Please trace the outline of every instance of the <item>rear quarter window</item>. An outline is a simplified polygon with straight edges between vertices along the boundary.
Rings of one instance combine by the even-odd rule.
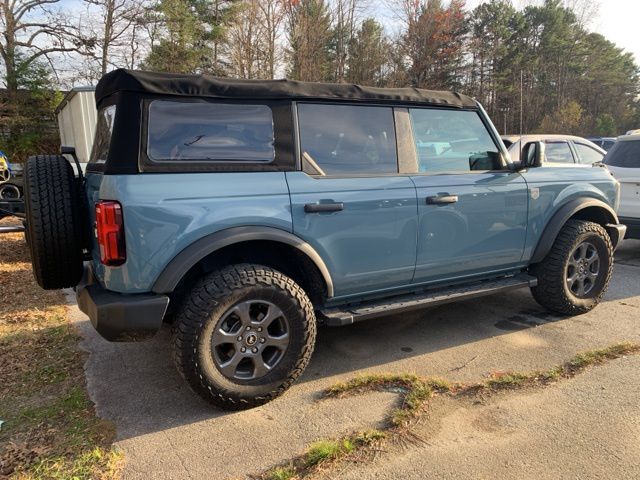
[[[628,168],[640,168],[640,140],[633,141],[620,141],[616,143],[606,156],[604,160],[605,164],[617,167]]]
[[[101,109],[98,113],[95,136],[89,163],[98,164],[103,164],[107,161],[114,125],[116,113],[116,105],[112,105]]]
[[[157,162],[169,161],[173,162],[183,160],[193,162],[227,162],[270,163],[275,159],[273,114],[270,107],[264,105],[200,102],[185,102],[154,100],[148,106],[148,125],[147,154],[150,159]]]

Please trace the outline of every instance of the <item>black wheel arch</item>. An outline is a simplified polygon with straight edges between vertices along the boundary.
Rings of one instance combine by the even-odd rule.
[[[206,236],[196,241],[187,247],[172,259],[155,281],[152,288],[152,292],[167,294],[174,292],[185,278],[200,264],[217,253],[235,246],[255,245],[259,242],[266,242],[281,246],[296,252],[299,256],[317,269],[317,274],[322,282],[323,296],[330,299],[334,294],[334,289],[332,277],[324,261],[312,246],[292,233],[274,227],[256,226],[242,226],[229,228]],[[229,262],[234,262],[230,257]]]
[[[547,224],[530,260],[532,264],[542,261],[550,251],[560,231],[569,219],[585,220],[594,222],[599,224],[605,228],[611,239],[614,249],[620,240],[619,235],[619,231],[615,228],[608,227],[619,224],[618,216],[612,207],[603,201],[595,198],[579,198],[570,200],[558,209]]]

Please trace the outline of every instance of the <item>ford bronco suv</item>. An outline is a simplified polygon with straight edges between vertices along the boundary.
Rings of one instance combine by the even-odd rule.
[[[30,157],[26,167],[26,203],[29,241],[35,277],[44,289],[75,287],[79,306],[106,340],[136,340],[158,330],[163,322],[173,323],[174,355],[178,370],[194,390],[215,405],[237,410],[265,403],[284,392],[305,369],[314,348],[317,323],[338,326],[463,299],[529,286],[537,302],[560,314],[573,315],[589,311],[598,304],[610,280],[614,249],[626,233],[616,215],[620,186],[605,167],[537,169],[544,156],[544,144],[524,145],[521,163],[512,161],[486,113],[475,100],[460,94],[407,88],[393,89],[286,81],[253,81],[117,70],[104,76],[96,88],[98,122],[92,157],[84,175],[61,154]]]

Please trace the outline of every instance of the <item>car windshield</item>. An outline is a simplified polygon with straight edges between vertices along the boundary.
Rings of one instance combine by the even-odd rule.
[[[604,164],[616,167],[629,168],[640,168],[640,140],[633,141],[620,141],[616,143],[606,156],[604,160]]]

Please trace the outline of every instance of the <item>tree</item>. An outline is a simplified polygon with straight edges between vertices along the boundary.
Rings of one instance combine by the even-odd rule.
[[[245,0],[241,6],[234,23],[230,27],[228,32],[229,40],[229,52],[232,75],[244,78],[274,78],[277,64],[280,58],[279,45],[277,40],[284,14],[281,0]]]
[[[402,13],[406,28],[402,41],[404,49],[404,56],[408,59],[407,72],[407,78],[411,85],[416,87],[438,89],[456,89],[461,85],[463,73],[462,69],[464,58],[464,41],[466,30],[466,21],[464,11],[464,0],[453,0],[446,6],[439,0],[428,0],[424,2],[416,0],[400,0],[399,9]]]
[[[294,78],[305,81],[328,81],[331,76],[331,56],[330,51],[331,29],[331,18],[328,6],[324,0],[288,0],[287,8],[287,30],[290,51],[289,53],[290,59],[289,74]]]
[[[136,0],[82,0],[88,5],[89,10],[96,9],[99,20],[94,25],[90,34],[95,40],[91,57],[97,60],[98,64],[97,78],[103,76],[111,67],[123,65],[133,68],[136,62],[135,55],[140,29],[139,27],[144,15],[145,7],[144,3]]]
[[[76,28],[68,22],[63,14],[53,10],[53,6],[57,6],[60,0],[0,0],[0,25],[2,32],[0,36],[0,57],[3,63],[6,87],[13,96],[18,90],[20,72],[28,71],[33,63],[42,60],[46,60],[51,63],[50,55],[59,52],[75,52],[87,45],[80,37]]]
[[[154,8],[156,14],[152,21],[159,25],[159,40],[152,44],[151,51],[144,63],[144,67],[154,70],[184,73],[213,73],[221,76],[227,73],[228,64],[222,61],[221,54],[227,28],[237,9],[239,1],[203,0],[161,0]]]
[[[55,121],[54,109],[62,99],[62,93],[50,87],[53,83],[52,71],[48,63],[43,60],[35,60],[27,63],[21,53],[17,53],[16,63],[19,67],[15,73],[16,91],[4,98],[0,97],[0,138],[2,142],[0,149],[8,153],[12,162],[22,162],[30,155],[38,151],[55,151],[59,146],[58,132]]]
[[[362,9],[362,0],[333,0],[333,16],[334,22],[332,44],[333,68],[332,80],[336,82],[340,82],[345,80],[347,68],[350,61],[349,54],[349,47],[356,33],[359,13]]]
[[[367,18],[361,23],[360,27],[351,40],[348,47],[348,52],[349,62],[346,76],[348,81],[359,84],[377,86],[383,86],[386,80],[385,73],[390,46],[385,37],[383,28],[374,18]]]

